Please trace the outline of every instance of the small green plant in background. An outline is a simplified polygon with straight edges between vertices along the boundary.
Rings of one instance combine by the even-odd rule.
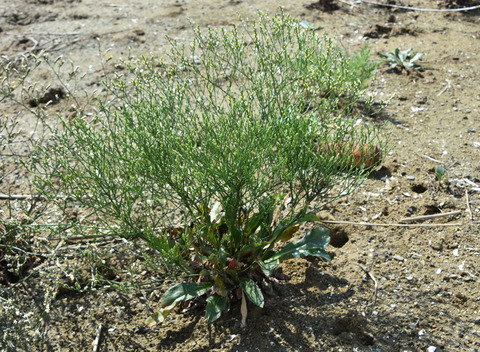
[[[399,68],[399,69],[408,73],[410,68],[414,68],[419,70],[423,69],[416,63],[421,57],[425,55],[425,53],[416,52],[412,53],[412,48],[405,50],[401,50],[397,47],[394,52],[384,53],[379,53],[380,57],[384,58],[389,65],[393,69]]]
[[[448,183],[448,179],[446,175],[446,172],[444,167],[440,165],[438,165],[437,167],[436,165],[435,172],[436,178],[439,183],[439,184],[443,185],[447,183]]]
[[[435,172],[437,180],[440,182],[444,181],[446,177],[445,175],[445,171],[444,167],[439,165],[435,168]]]
[[[363,97],[376,65],[369,61],[368,46],[354,56],[343,53],[332,39],[317,35],[283,13],[273,18],[261,13],[255,22],[244,21],[242,28],[195,30],[191,46],[182,45],[172,40],[168,61],[151,58],[125,63],[130,73],[104,83],[115,99],[101,103],[101,112],[91,117],[80,116],[53,130],[52,143],[40,146],[31,166],[36,175],[35,183],[39,191],[60,209],[67,209],[66,203],[88,210],[71,229],[76,235],[122,238],[147,244],[157,272],[175,283],[162,297],[161,308],[147,323],[152,326],[163,321],[177,304],[201,296],[207,296],[206,314],[209,322],[217,320],[231,298],[241,300],[242,324],[246,322],[248,300],[261,307],[264,303],[262,287],[270,274],[281,262],[289,258],[311,255],[330,259],[325,249],[329,242],[328,230],[318,226],[303,234],[299,231],[301,223],[321,221],[315,214],[328,203],[352,192],[364,181],[372,167],[379,164],[386,143],[379,138],[379,128],[366,124],[355,128],[353,116],[349,116],[356,102]]]

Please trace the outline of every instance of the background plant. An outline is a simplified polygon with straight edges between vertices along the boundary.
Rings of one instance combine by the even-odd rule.
[[[416,52],[412,53],[412,48],[404,50],[401,50],[397,47],[394,52],[384,53],[378,54],[385,59],[392,69],[399,68],[403,71],[408,72],[408,70],[412,68],[421,69],[421,67],[416,63],[421,57],[425,55],[424,53]]]
[[[277,242],[291,239],[302,222],[320,220],[313,214],[326,204],[355,190],[367,176],[366,160],[385,146],[378,138],[377,129],[368,125],[354,127],[350,114],[356,102],[363,96],[376,65],[369,62],[368,47],[355,56],[345,55],[332,40],[302,28],[298,22],[283,14],[271,18],[261,13],[254,23],[245,21],[241,29],[202,31],[196,27],[192,46],[185,47],[172,40],[169,59],[146,58],[140,62],[126,62],[129,74],[104,83],[115,98],[101,103],[101,111],[91,118],[80,116],[54,129],[52,142],[41,146],[31,168],[38,174],[35,182],[39,191],[60,209],[67,209],[69,205],[81,206],[84,212],[72,225],[71,230],[88,237],[122,237],[132,241],[142,239],[156,255],[149,259],[165,276],[178,280],[188,276],[190,280],[174,285],[162,298],[162,310],[154,316],[153,323],[160,321],[179,303],[208,293],[207,314],[209,322],[217,319],[234,292],[241,301],[242,321],[246,319],[246,297],[258,306],[263,306],[262,282],[283,259],[307,255],[315,255],[327,258],[328,231],[317,227],[279,250]],[[362,152],[358,161],[352,154],[360,145]]]

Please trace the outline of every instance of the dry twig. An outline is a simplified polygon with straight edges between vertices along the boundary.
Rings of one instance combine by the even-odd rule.
[[[423,157],[431,161],[438,163],[443,164],[443,162],[435,159],[426,155],[422,155]]]
[[[4,194],[0,194],[0,200],[22,200],[30,198],[32,196],[26,195],[16,195]]]
[[[398,224],[378,223],[356,222],[342,221],[338,221],[322,220],[323,223],[332,224],[348,225],[365,226],[373,226],[396,227],[436,227],[457,226],[461,226],[463,225],[458,223],[450,224]]]
[[[445,81],[447,82],[446,86],[436,95],[438,96],[442,95],[444,92],[451,88],[451,84],[450,80],[446,79]]]
[[[99,343],[101,338],[102,330],[103,328],[101,323],[98,327],[97,332],[96,338],[95,339],[92,344],[93,344],[93,352],[97,352],[98,351]]]
[[[456,215],[461,213],[461,211],[451,211],[453,212],[435,214],[422,216],[409,218],[405,218],[400,220],[400,222],[405,222],[422,221],[434,218],[444,217]]]
[[[371,271],[364,266],[358,263],[354,263],[356,264],[366,273],[370,276],[374,283],[374,299],[371,307],[373,311],[373,309],[375,306],[377,298],[378,290],[378,283],[375,277]]]
[[[466,200],[466,204],[467,208],[466,210],[469,214],[470,220],[474,220],[473,215],[473,214],[470,207],[469,200],[468,190],[466,188],[465,190]]]

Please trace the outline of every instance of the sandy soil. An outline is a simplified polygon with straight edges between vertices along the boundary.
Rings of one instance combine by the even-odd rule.
[[[335,1],[339,8],[330,12],[310,6],[314,1],[186,0],[118,0],[113,2],[84,0],[1,0],[0,5],[0,46],[2,55],[21,59],[22,55],[44,51],[52,57],[62,56],[88,75],[78,84],[77,91],[100,89],[103,72],[100,57],[113,56],[115,63],[121,58],[153,54],[163,56],[168,44],[165,35],[187,44],[192,34],[188,18],[194,25],[219,27],[239,23],[238,16],[254,18],[258,9],[274,13],[282,5],[286,12],[315,26],[325,26],[323,31],[334,37],[350,52],[357,50],[369,39],[372,54],[410,48],[428,54],[418,63],[426,70],[400,74],[381,64],[371,91],[389,105],[370,119],[392,130],[391,149],[385,162],[355,194],[332,205],[329,210],[337,221],[400,224],[402,219],[428,215],[454,214],[422,221],[410,221],[412,227],[332,224],[332,264],[310,258],[287,261],[280,267],[274,296],[270,297],[264,310],[251,307],[247,328],[240,327],[239,306],[232,305],[230,311],[212,325],[207,325],[201,303],[182,308],[155,330],[145,328],[145,320],[158,304],[161,291],[138,287],[127,293],[111,290],[83,293],[58,290],[50,304],[49,314],[44,314],[44,337],[32,345],[17,341],[16,351],[91,351],[100,325],[102,336],[97,351],[476,351],[480,349],[480,235],[479,230],[480,202],[480,9],[464,12],[437,12],[413,11],[364,3],[348,6],[349,1]],[[39,274],[26,281],[18,291],[21,309],[43,304],[47,290],[45,278]],[[30,192],[24,172],[13,162],[3,165],[4,180],[0,185],[0,193],[26,194]],[[48,70],[40,70],[30,79],[46,86],[56,80]],[[438,9],[437,1],[405,1],[392,3]],[[18,122],[27,137],[32,129],[32,118],[26,113]],[[16,106],[4,100],[1,106],[2,115],[19,113]],[[441,183],[434,177],[437,165],[444,165],[448,181]],[[51,116],[66,112],[64,103],[47,107]],[[3,217],[7,216],[7,202],[2,200]],[[452,226],[418,226],[423,224]]]

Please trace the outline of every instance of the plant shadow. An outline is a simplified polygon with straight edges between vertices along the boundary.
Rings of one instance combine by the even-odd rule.
[[[233,339],[237,341],[227,350],[234,351],[257,351],[274,350],[278,351],[307,350],[321,336],[327,336],[327,340],[336,339],[344,342],[349,341],[354,345],[373,345],[373,337],[365,330],[366,323],[365,318],[353,308],[338,314],[333,308],[352,298],[355,292],[350,283],[327,272],[330,270],[328,264],[317,258],[291,260],[284,265],[280,266],[275,276],[270,282],[271,288],[265,296],[265,308],[260,308],[248,303],[248,315],[246,328],[241,326],[240,301],[233,301],[228,309],[217,322],[207,326],[208,334],[208,346],[202,344],[190,351],[225,351],[223,347],[227,341]],[[187,334],[194,335],[196,329],[204,330],[204,323],[197,320],[170,336],[171,340],[178,342],[179,338],[185,342]],[[332,307],[332,311],[325,308]],[[158,350],[162,349],[159,343]]]

